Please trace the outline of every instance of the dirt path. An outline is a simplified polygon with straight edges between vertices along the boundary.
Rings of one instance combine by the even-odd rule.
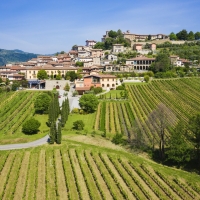
[[[82,192],[82,197],[84,197],[84,200],[90,199],[90,198],[86,184],[84,180],[84,179],[81,169],[79,165],[78,158],[77,159],[76,154],[74,150],[72,149],[70,149],[69,153],[70,153],[74,167],[76,175],[78,178],[78,183],[80,188],[81,194]]]
[[[57,184],[58,194],[60,199],[65,199],[67,200],[68,198],[67,189],[65,179],[65,175],[63,169],[62,163],[62,159],[60,153],[60,152],[57,148],[54,153],[55,157],[56,173]]]
[[[38,166],[38,180],[36,194],[36,199],[39,200],[44,200],[46,197],[46,193],[45,174],[45,150],[41,150],[39,157]]]
[[[19,174],[19,177],[17,183],[15,192],[14,196],[14,200],[18,200],[23,198],[23,196],[25,188],[27,175],[29,164],[30,152],[26,152],[23,158]]]
[[[121,151],[126,151],[123,147],[113,144],[111,141],[97,137],[94,137],[82,135],[72,135],[70,136],[63,136],[63,138],[68,140],[80,142],[87,144],[94,145],[96,146],[108,148]]]

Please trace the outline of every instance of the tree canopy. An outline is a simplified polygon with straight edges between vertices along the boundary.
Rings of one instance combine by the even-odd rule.
[[[98,103],[98,98],[93,94],[84,94],[84,96],[83,94],[79,100],[79,104],[80,106],[85,112],[90,113],[94,112],[97,108],[99,101]]]
[[[44,69],[40,69],[42,70],[39,70],[37,74],[37,78],[40,80],[48,79],[48,77],[47,73]]]
[[[39,95],[38,95],[34,103],[35,112],[37,113],[44,114],[42,113],[47,113],[48,111],[51,100],[51,98],[47,93],[43,93]]]
[[[178,164],[178,166],[185,164],[185,163],[190,161],[190,153],[189,146],[185,140],[186,130],[187,132],[185,124],[183,122],[179,122],[175,129],[172,131],[169,142],[169,147],[166,153],[167,155],[167,160],[173,163],[174,164]]]
[[[39,121],[33,118],[30,118],[32,119],[26,121],[23,125],[22,128],[22,132],[24,132],[26,134],[35,134],[37,133],[39,128],[41,124]]]
[[[152,126],[150,127],[152,132],[157,132],[160,138],[159,145],[159,151],[161,160],[163,160],[165,157],[165,132],[166,128],[172,126],[175,122],[176,117],[174,114],[165,104],[161,103],[160,103],[155,110],[152,111],[148,117],[148,122],[146,123],[150,123]]]
[[[171,32],[169,36],[170,40],[177,40],[177,37],[175,33],[173,31],[172,34]]]
[[[170,68],[170,60],[167,54],[163,53],[159,53],[156,58],[155,62],[150,66],[150,71],[151,69],[154,73],[159,72],[165,72],[169,70]]]
[[[70,80],[72,83],[76,78],[77,80],[77,73],[76,75],[75,71],[68,71],[65,75],[65,79],[68,80]]]
[[[109,37],[104,40],[106,41],[102,42],[97,42],[94,47],[94,49],[99,49],[108,50],[112,49],[113,44],[121,44],[125,46],[126,47],[130,47],[130,41],[124,38],[123,35],[122,31],[120,29],[117,31],[110,30],[108,34]]]
[[[73,122],[73,129],[78,130],[83,130],[85,125],[83,121],[81,120],[76,120],[78,121]]]
[[[196,150],[197,162],[198,160],[199,167],[200,165],[200,114],[198,114],[190,118],[189,123],[188,129],[189,131],[188,137],[189,139],[193,144]]]

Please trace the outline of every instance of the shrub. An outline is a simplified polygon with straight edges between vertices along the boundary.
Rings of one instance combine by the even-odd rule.
[[[112,142],[115,144],[120,144],[124,142],[123,138],[123,134],[115,133],[117,134],[113,137]]]
[[[72,113],[78,114],[79,113],[79,109],[77,108],[73,108]]]
[[[41,124],[39,121],[33,118],[31,118],[31,119],[25,122],[22,127],[22,132],[24,132],[26,134],[35,134],[37,133],[39,128]]]
[[[103,92],[102,87],[95,87],[97,88],[93,88],[94,93],[97,94],[102,92],[102,90]]]
[[[83,130],[85,125],[83,121],[82,120],[78,120],[74,122],[73,125],[73,129],[78,130]]]
[[[117,86],[116,90],[124,90],[124,88],[121,84],[120,86]]]
[[[144,77],[144,81],[148,83],[150,78],[149,75],[145,75]]]

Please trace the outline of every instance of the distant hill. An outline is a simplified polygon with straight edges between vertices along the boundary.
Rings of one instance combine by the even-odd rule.
[[[5,64],[19,62],[25,62],[33,58],[36,58],[38,54],[24,52],[24,51],[16,49],[14,50],[10,50],[0,49],[0,66],[4,66]]]

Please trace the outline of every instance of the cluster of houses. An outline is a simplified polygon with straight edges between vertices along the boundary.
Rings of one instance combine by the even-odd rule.
[[[144,44],[138,43],[134,43],[132,49],[140,53],[140,56],[133,58],[127,59],[125,64],[116,64],[117,59],[118,59],[117,55],[120,51],[122,53],[128,50],[121,44],[113,44],[112,50],[106,52],[101,49],[95,49],[93,48],[97,42],[93,40],[86,40],[85,46],[74,46],[68,53],[60,54],[53,56],[44,56],[40,55],[26,62],[17,63],[13,64],[8,64],[5,66],[0,67],[0,77],[4,79],[8,78],[10,81],[26,79],[29,83],[29,87],[41,86],[44,82],[44,80],[42,81],[37,79],[37,75],[40,70],[45,70],[49,78],[54,79],[59,74],[63,79],[66,73],[70,71],[74,71],[77,73],[79,67],[75,64],[80,61],[83,65],[81,73],[83,77],[82,79],[76,81],[76,90],[81,94],[88,90],[92,86],[97,87],[101,87],[104,89],[115,89],[118,84],[116,76],[112,75],[107,75],[111,72],[143,72],[148,71],[150,66],[155,60],[155,58],[149,58],[145,56],[149,51],[156,52],[156,44],[151,42],[149,50],[144,50]],[[148,35],[141,35],[131,34],[128,32],[123,33],[124,38],[131,39],[144,39],[148,37]],[[170,56],[171,63],[177,66],[181,66],[187,61],[175,56]],[[156,38],[163,39],[168,37],[162,34],[155,35],[151,35],[152,38]],[[108,37],[108,30],[103,37],[102,41]],[[53,87],[59,88],[59,86],[55,83]],[[101,72],[107,72],[106,75]]]

